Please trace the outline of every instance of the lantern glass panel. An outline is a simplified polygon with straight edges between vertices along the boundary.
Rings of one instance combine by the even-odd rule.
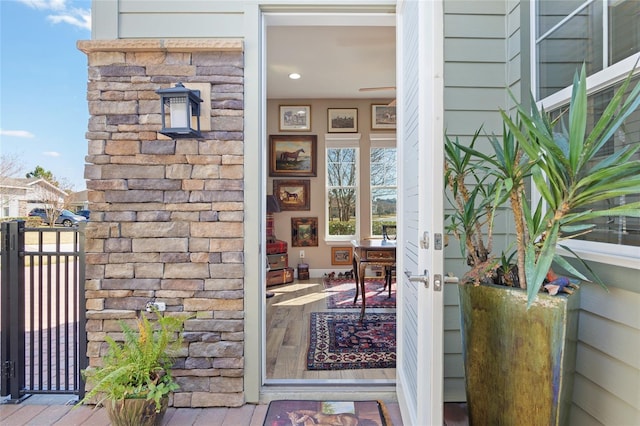
[[[170,127],[175,128],[188,128],[190,124],[191,109],[186,97],[174,97],[170,99],[170,119],[171,123]]]

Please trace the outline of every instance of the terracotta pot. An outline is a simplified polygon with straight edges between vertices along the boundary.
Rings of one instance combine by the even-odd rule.
[[[468,284],[459,286],[463,348],[466,382],[466,388],[470,425],[519,425],[524,423],[534,425],[561,425],[567,423],[573,389],[578,326],[579,290],[570,296],[564,294],[553,296],[542,293],[528,310],[526,291],[514,288],[494,285],[475,286]]]
[[[162,406],[160,412],[156,412],[156,408],[155,401],[143,399],[129,399],[110,401],[105,401],[104,404],[109,418],[113,426],[153,426],[160,425],[163,417],[168,405],[168,398],[164,397],[161,401]]]

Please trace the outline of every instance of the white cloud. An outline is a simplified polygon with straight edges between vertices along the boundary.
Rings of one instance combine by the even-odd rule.
[[[47,15],[47,20],[55,24],[61,23],[66,23],[77,27],[82,29],[91,30],[91,15],[89,10],[83,9],[73,9],[64,14],[52,15]]]
[[[18,0],[22,3],[31,8],[46,11],[52,11],[53,13],[48,15],[46,19],[54,24],[65,23],[82,29],[91,30],[91,13],[90,9],[74,8],[68,5],[68,0]]]
[[[36,136],[31,133],[31,132],[24,130],[8,130],[0,129],[0,135],[3,136],[7,136],[23,138],[33,138]]]
[[[42,10],[62,10],[66,9],[67,0],[20,0],[18,1],[32,8]]]
[[[43,152],[43,155],[50,157],[59,157],[62,155],[58,152],[52,151],[46,151],[48,152]]]

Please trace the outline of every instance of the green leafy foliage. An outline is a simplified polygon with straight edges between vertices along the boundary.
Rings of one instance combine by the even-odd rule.
[[[83,376],[92,388],[78,404],[82,404],[91,400],[95,397],[100,397],[98,403],[106,399],[115,400],[130,398],[142,398],[155,401],[157,410],[161,409],[161,399],[178,388],[170,372],[174,362],[174,357],[182,345],[182,333],[185,317],[167,316],[155,311],[158,321],[150,321],[143,312],[137,320],[137,331],[121,320],[120,322],[124,337],[124,343],[117,342],[109,336],[104,337],[109,347],[102,366],[90,367],[83,371]]]
[[[504,111],[500,111],[504,126],[501,139],[493,135],[487,135],[493,152],[486,154],[474,148],[478,133],[474,137],[469,147],[445,137],[446,178],[454,198],[452,202],[457,211],[449,217],[449,230],[465,244],[467,257],[487,248],[484,238],[491,242],[492,226],[477,226],[490,224],[496,209],[508,202],[515,222],[518,278],[520,287],[527,289],[529,305],[534,301],[553,262],[582,279],[589,279],[555,253],[560,242],[592,231],[596,227],[591,221],[597,217],[622,215],[640,218],[640,201],[613,207],[593,207],[597,202],[622,196],[640,193],[640,161],[634,158],[640,144],[629,145],[608,155],[603,155],[601,149],[623,123],[628,116],[640,106],[640,82],[628,93],[632,74],[622,83],[589,133],[586,73],[584,66],[574,79],[567,126],[554,120],[532,100],[529,105],[518,104],[516,118],[512,118]],[[525,178],[530,178],[541,197],[534,210],[529,204],[532,196],[526,193]],[[493,268],[498,263],[480,264],[476,260],[469,264],[474,268]],[[584,261],[574,254],[596,281],[600,281]],[[484,270],[481,275],[476,271],[470,276],[492,276],[491,271]],[[477,170],[485,171],[482,178],[476,177]],[[458,199],[459,194],[469,194],[465,197]],[[484,211],[490,204],[492,212]]]
[[[355,220],[351,219],[347,221],[333,220],[329,222],[329,235],[355,235]]]

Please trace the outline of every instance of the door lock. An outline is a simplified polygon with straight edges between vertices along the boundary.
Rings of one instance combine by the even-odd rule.
[[[430,236],[428,231],[425,231],[419,241],[420,247],[422,249],[429,249],[430,242],[429,240]]]

